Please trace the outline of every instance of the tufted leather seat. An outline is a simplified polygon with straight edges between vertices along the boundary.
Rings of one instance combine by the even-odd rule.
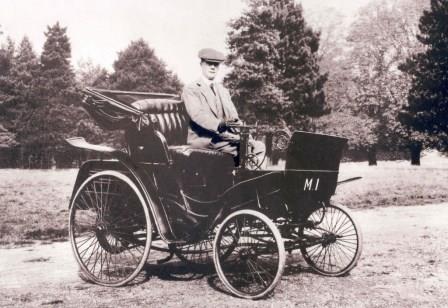
[[[183,102],[179,100],[167,99],[146,99],[142,100],[139,100],[133,103],[132,106],[143,112],[151,115],[151,119],[155,124],[158,129],[166,138],[168,145],[183,145],[187,144],[187,139],[189,120]]]
[[[204,163],[204,158],[207,158],[207,165],[212,162],[212,166],[217,160],[224,162],[225,165],[230,164],[233,166],[233,159],[231,155],[209,149],[197,148],[193,148],[187,145],[187,139],[189,123],[189,119],[183,101],[172,99],[145,99],[136,101],[131,106],[145,113],[150,115],[152,121],[159,131],[163,134],[167,141],[169,150],[173,158],[176,163],[197,165],[199,166]]]

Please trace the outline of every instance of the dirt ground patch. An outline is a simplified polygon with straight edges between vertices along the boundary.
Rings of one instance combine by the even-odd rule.
[[[63,307],[145,307],[149,306],[188,307],[443,307],[448,297],[448,244],[447,231],[448,203],[436,205],[379,208],[355,211],[355,215],[364,231],[364,251],[358,266],[347,277],[333,278],[323,277],[309,271],[300,256],[294,255],[289,257],[285,275],[271,298],[257,301],[240,300],[225,293],[212,268],[194,272],[176,260],[160,266],[154,264],[155,255],[151,255],[146,269],[135,284],[120,288],[107,288],[86,283],[77,278],[77,267],[68,242],[55,243],[10,249],[0,249],[0,307],[33,307],[40,306]]]

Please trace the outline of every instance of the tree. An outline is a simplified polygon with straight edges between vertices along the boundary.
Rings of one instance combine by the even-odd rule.
[[[378,142],[377,135],[373,133],[376,123],[371,119],[364,115],[355,116],[349,112],[341,112],[335,111],[328,115],[322,116],[317,123],[317,130],[332,135],[342,136],[348,139],[348,150],[359,153],[374,149]],[[369,157],[369,159],[374,160],[374,157]]]
[[[431,0],[429,10],[425,10],[420,20],[419,26],[420,34],[416,37],[427,49],[415,55],[409,57],[405,64],[400,68],[411,76],[412,84],[408,96],[409,104],[404,108],[404,112],[401,116],[401,122],[411,129],[423,133],[428,137],[426,140],[429,145],[445,151],[448,150],[448,89],[447,85],[448,75],[448,0]]]
[[[348,155],[358,158],[359,154],[368,153],[369,164],[376,164],[375,148],[378,142],[378,137],[375,133],[376,122],[364,114],[356,114],[351,107],[353,98],[352,73],[351,68],[354,66],[349,62],[352,60],[349,56],[349,49],[347,40],[348,28],[345,21],[345,16],[339,12],[336,8],[325,8],[327,9],[312,12],[308,19],[320,32],[320,37],[318,54],[319,64],[322,72],[328,74],[328,78],[324,86],[327,103],[331,109],[331,114],[323,116],[316,121],[316,130],[324,133],[341,136],[348,138]]]
[[[129,46],[123,51],[119,52],[118,58],[114,63],[114,73],[110,76],[111,88],[121,90],[133,91],[156,92],[176,93],[180,92],[182,85],[176,75],[166,69],[166,65],[155,54],[154,50],[150,48],[144,40],[141,39],[136,41],[131,42]]]
[[[23,148],[24,155],[33,155],[39,162],[39,167],[43,168],[50,167],[54,159],[58,163],[63,160],[67,154],[64,138],[71,136],[83,114],[79,104],[80,99],[78,95],[73,71],[70,63],[71,53],[71,46],[65,29],[58,24],[48,27],[45,33],[46,38],[40,60],[40,67],[34,108],[28,112],[26,118],[23,118],[21,127],[18,131],[18,137]]]
[[[10,77],[11,69],[13,65],[15,50],[15,45],[12,39],[8,37],[6,45],[1,46],[0,51],[0,120],[4,121],[9,122],[9,120],[6,116],[8,104],[13,99],[13,94],[14,84]]]
[[[8,105],[8,115],[12,120],[12,130],[16,132],[18,129],[21,122],[26,118],[26,114],[36,106],[37,94],[37,81],[39,77],[39,73],[40,65],[37,57],[28,38],[25,36],[19,44],[10,72],[10,79],[14,85],[13,94],[13,98]]]
[[[112,131],[107,131],[100,128],[91,117],[86,115],[77,123],[74,135],[86,138],[89,142],[96,143],[105,143],[115,147],[122,147],[124,135],[122,132]],[[76,73],[77,81],[80,88],[91,87],[105,89],[110,88],[110,74],[106,69],[98,65],[93,64],[91,60],[78,62],[78,69]]]
[[[348,48],[346,39],[348,28],[345,21],[345,16],[339,12],[336,8],[327,8],[323,10],[321,9],[309,12],[308,20],[320,32],[319,48],[317,53],[319,62],[319,66],[322,72],[327,74],[328,78],[324,86],[326,101],[332,111],[340,112],[343,110],[347,100],[347,85],[351,75],[346,64],[347,50]]]
[[[317,117],[329,111],[325,102],[323,87],[327,76],[320,74],[316,55],[319,45],[319,35],[308,27],[302,15],[302,7],[291,0],[274,1],[270,0],[249,0],[247,9],[240,18],[233,21],[230,25],[232,29],[228,34],[228,44],[230,51],[228,62],[233,68],[226,81],[234,93],[234,100],[245,117],[272,123],[284,121],[289,125],[305,128],[309,117]]]
[[[78,63],[78,69],[76,72],[76,77],[77,81],[81,87],[90,87],[107,89],[111,86],[109,81],[110,75],[108,71],[104,68],[98,65],[94,65],[92,61],[88,60],[89,61],[82,61]]]
[[[11,103],[14,99],[14,83],[11,77],[11,71],[14,64],[15,46],[14,41],[9,37],[6,38],[6,43],[0,47],[0,153],[1,159],[0,163],[4,167],[12,167],[14,164],[15,150],[18,144],[15,132],[12,129],[15,118],[9,111]],[[0,35],[4,34],[0,29]]]
[[[276,84],[281,75],[275,64],[281,60],[277,49],[280,39],[279,31],[273,28],[272,24],[273,16],[273,11],[267,7],[257,8],[253,2],[250,10],[231,24],[232,29],[228,35],[228,44],[231,52],[228,59],[233,69],[226,79],[227,84],[234,92],[233,98],[244,118],[248,121],[254,122],[258,120],[269,123],[278,120],[279,114],[284,114],[290,103],[284,93]]]
[[[403,59],[421,49],[421,45],[413,37],[416,27],[418,17],[425,4],[421,2],[416,5],[414,1],[406,0],[391,2],[371,2],[361,10],[359,18],[352,24],[348,39],[351,49],[344,66],[349,68],[348,73],[351,77],[347,85],[349,108],[354,115],[365,115],[374,121],[373,133],[377,135],[378,144],[372,148],[399,149],[407,145],[411,150],[414,158],[413,163],[418,163],[421,147],[421,136],[403,127],[397,119],[399,112],[406,103],[406,93],[411,80],[397,69]]]
[[[67,29],[60,26],[58,22],[54,25],[47,28],[47,32],[45,34],[46,38],[40,60],[41,64],[41,69],[40,73],[41,81],[41,86],[43,91],[42,96],[48,98],[57,98],[59,102],[67,105],[73,102],[72,98],[76,92],[75,84],[75,76],[71,64],[71,45],[67,33]]]
[[[296,3],[292,0],[284,0],[280,1],[271,1],[274,5],[275,16],[274,23],[275,27],[280,30],[280,41],[278,46],[280,55],[280,63],[277,65],[280,69],[282,77],[279,81],[279,87],[284,91],[286,95],[292,103],[290,117],[293,119],[303,115],[313,117],[318,117],[329,112],[328,106],[326,104],[324,90],[324,85],[327,79],[327,75],[320,73],[317,54],[319,47],[320,34],[315,32],[306,24],[303,14],[303,10],[301,5]]]

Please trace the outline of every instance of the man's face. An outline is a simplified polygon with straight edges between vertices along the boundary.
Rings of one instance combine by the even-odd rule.
[[[201,62],[201,67],[203,76],[209,80],[214,80],[219,70],[220,63],[218,62],[210,62],[203,60]]]

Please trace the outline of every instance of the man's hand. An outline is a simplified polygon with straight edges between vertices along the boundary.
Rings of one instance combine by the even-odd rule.
[[[240,119],[236,118],[233,119],[227,122],[230,124],[229,131],[234,134],[238,134],[240,133],[240,129],[237,127],[234,126],[238,126],[243,125],[242,121]]]
[[[221,120],[219,124],[217,129],[218,131],[218,133],[222,133],[226,131],[228,129],[227,122],[223,120]]]
[[[227,131],[232,133],[234,134],[238,134],[239,132],[239,128],[234,126],[242,125],[243,124],[242,121],[237,118],[227,121],[221,120],[218,126],[218,133],[222,133]]]
[[[240,140],[240,136],[229,132],[223,132],[219,134],[219,137],[224,141],[232,142],[236,142]]]

